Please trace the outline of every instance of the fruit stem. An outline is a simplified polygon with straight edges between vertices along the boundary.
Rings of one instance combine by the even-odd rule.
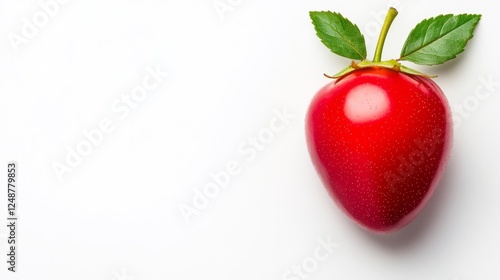
[[[396,16],[397,16],[398,12],[395,8],[391,7],[390,7],[383,24],[380,35],[378,40],[374,57],[373,62],[380,62],[382,54],[383,48],[387,34],[392,23]]]

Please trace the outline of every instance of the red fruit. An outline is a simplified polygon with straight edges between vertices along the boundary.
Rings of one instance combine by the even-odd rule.
[[[315,167],[327,190],[344,212],[364,228],[378,232],[389,232],[399,229],[410,222],[422,209],[434,191],[442,175],[449,156],[452,142],[452,125],[450,109],[447,101],[440,88],[428,77],[407,74],[386,68],[371,67],[356,70],[342,78],[327,85],[318,92],[309,107],[306,120],[306,134],[309,152]]]

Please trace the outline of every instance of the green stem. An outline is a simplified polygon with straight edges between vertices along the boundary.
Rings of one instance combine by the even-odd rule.
[[[391,7],[390,7],[381,30],[377,44],[373,62],[380,62],[382,54],[383,48],[387,34],[392,23],[396,16],[397,16],[398,12],[395,8]]]

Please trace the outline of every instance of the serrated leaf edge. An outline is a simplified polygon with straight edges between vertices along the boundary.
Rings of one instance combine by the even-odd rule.
[[[328,49],[332,52],[342,57],[348,58],[350,59],[365,60],[367,55],[366,46],[366,41],[364,36],[358,26],[340,13],[327,10],[327,11],[321,10],[323,11],[310,11],[309,14],[315,30],[316,31],[316,35],[325,46],[326,46],[325,41],[318,35],[319,31],[315,24],[314,25],[314,21],[311,16],[312,14],[329,13],[340,16],[340,17],[344,19],[353,25],[359,32],[363,40],[364,54],[363,54],[362,50],[358,50],[350,40],[349,40],[339,32],[337,32],[334,28],[334,30],[344,41],[348,43],[351,47],[359,56],[359,58],[355,58],[349,57],[339,53],[335,52],[327,46]]]
[[[427,21],[431,21],[436,19],[436,18],[449,16],[451,20],[451,18],[461,16],[471,16],[471,20],[478,20],[474,24],[472,30],[474,30],[480,20],[482,16],[481,14],[460,14],[456,15],[452,14],[447,14],[443,15],[439,15],[435,17],[428,18],[423,20],[414,27],[410,32],[407,39],[403,45],[403,49],[397,61],[408,61],[412,62],[416,64],[425,65],[437,65],[442,64],[457,57],[460,53],[464,52],[466,44],[475,36],[472,31],[469,37],[465,40],[465,44],[463,49],[459,52],[455,54],[450,58],[440,63],[431,64],[423,63],[419,63],[418,61],[407,59],[406,58],[412,54],[420,50],[451,33],[451,31],[445,35],[434,40],[422,46],[418,49],[410,53],[403,55],[404,48],[410,39],[412,34],[417,27]],[[471,21],[470,20],[462,24],[464,25]]]

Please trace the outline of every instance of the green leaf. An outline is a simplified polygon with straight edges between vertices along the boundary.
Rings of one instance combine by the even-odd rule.
[[[317,36],[321,39],[322,43],[334,53],[347,58],[360,60],[364,60],[366,57],[366,51],[365,40],[358,27],[340,14],[328,11],[310,11],[310,17],[315,28]]]
[[[475,28],[481,17],[481,15],[468,14],[450,15],[442,15],[432,18],[424,20],[415,27],[410,33],[403,47],[400,60],[410,61],[417,64],[428,65],[440,64],[454,58],[463,51],[469,39],[471,39]]]

